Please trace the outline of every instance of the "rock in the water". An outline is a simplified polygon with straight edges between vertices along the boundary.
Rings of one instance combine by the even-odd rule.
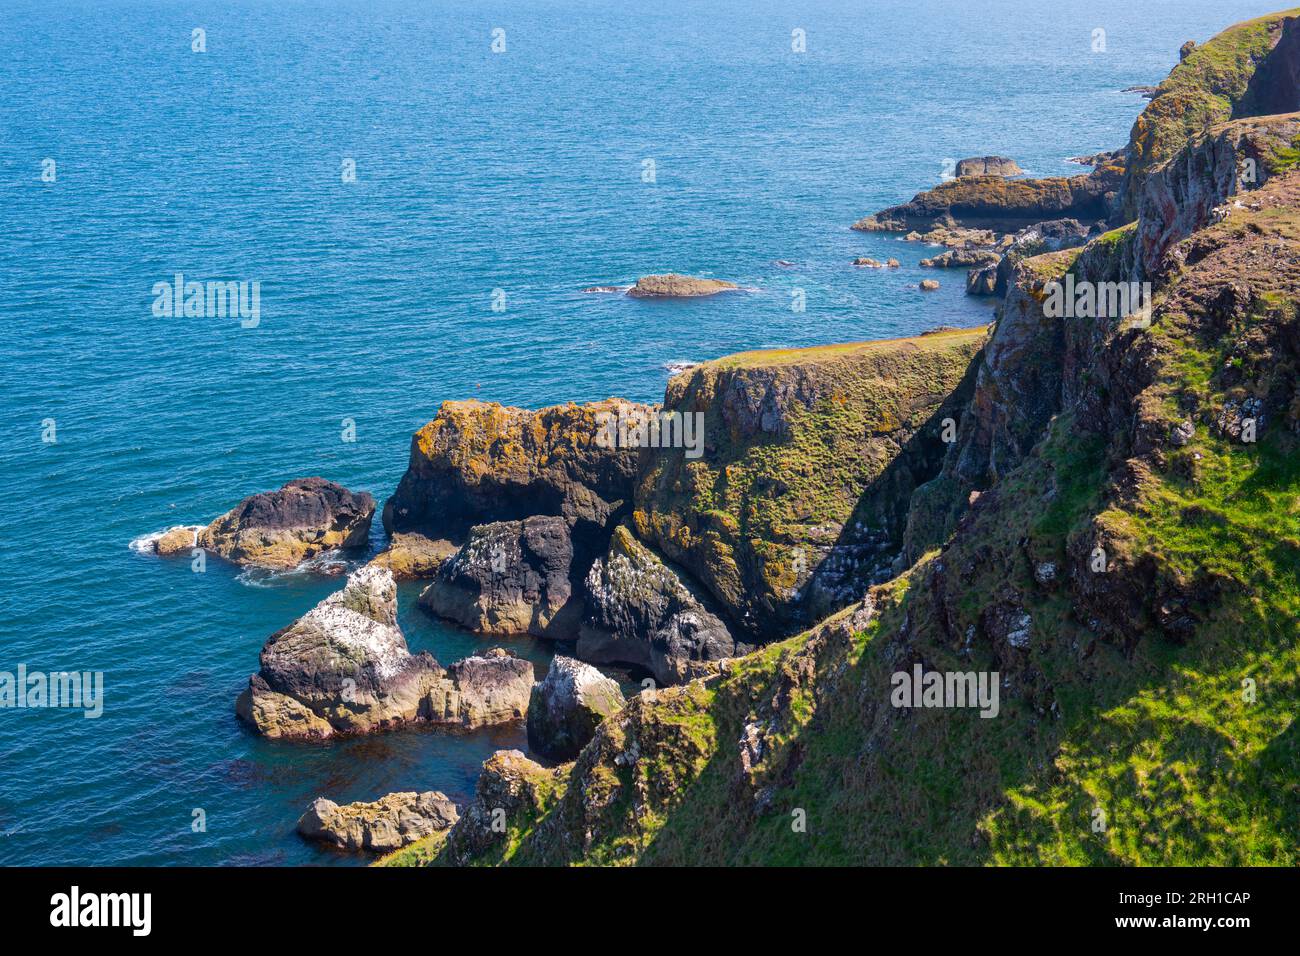
[[[476,401],[443,402],[437,417],[418,431],[412,440],[409,467],[383,510],[384,527],[390,532],[418,532],[432,538],[463,542],[471,526],[497,521],[516,521],[536,515],[558,515],[570,519],[577,540],[592,539],[594,550],[602,550],[608,534],[605,526],[618,522],[631,499],[638,460],[637,450],[608,446],[604,424],[621,416],[651,415],[652,407],[611,399],[587,405],[568,404],[532,411]]]
[[[160,555],[168,556],[189,551],[196,547],[198,534],[203,530],[201,526],[176,526],[169,529],[154,541],[154,550]]]
[[[940,284],[937,280],[929,279],[925,279],[920,282],[919,287],[922,291],[931,291],[940,289]]]
[[[466,544],[444,564],[419,599],[422,606],[475,632],[489,634],[531,634],[544,637],[571,637],[575,631],[582,604],[570,579],[574,554],[568,526],[564,518],[538,515],[521,521],[501,522],[473,527]]]
[[[433,577],[441,566],[458,550],[454,544],[444,539],[432,539],[417,533],[395,533],[391,538],[387,548],[369,562],[392,571],[394,578],[401,580],[424,579]]]
[[[927,268],[974,268],[994,265],[1001,260],[1001,254],[992,248],[963,247],[946,251],[938,256],[922,259],[918,265]]]
[[[403,792],[389,794],[374,802],[356,802],[341,806],[326,798],[317,798],[297,823],[298,832],[306,838],[330,843],[342,849],[370,851],[380,853],[393,851],[437,832],[449,830],[460,818],[455,806],[442,792],[430,791],[425,793]]]
[[[256,494],[245,499],[233,509],[215,520],[198,534],[198,545],[236,563],[285,568],[295,566],[304,560],[327,550],[366,546],[375,506],[374,500],[368,492],[354,493],[339,485],[321,478],[316,477],[290,481],[277,491]]]
[[[645,276],[640,278],[627,294],[634,297],[691,297],[708,296],[727,291],[733,291],[738,288],[735,284],[721,280],[692,277],[671,273],[667,274]]]
[[[623,526],[617,529],[612,538],[608,555],[594,563],[586,580],[587,604],[577,646],[578,657],[591,662],[636,664],[653,672],[660,683],[673,685],[709,671],[706,664],[749,652],[750,646],[736,643],[722,617],[710,609],[712,601],[681,572],[671,567]]]
[[[1023,171],[1013,159],[999,156],[986,156],[963,159],[956,164],[955,173],[957,177],[984,176],[998,176],[1005,177],[1022,175]]]
[[[866,257],[859,257],[854,260],[853,265],[857,266],[873,268],[885,268],[884,264],[872,258]]]
[[[524,717],[533,680],[532,665],[498,650],[486,656],[467,658],[444,670],[428,652],[412,655],[396,622],[396,585],[388,569],[369,565],[350,575],[344,588],[331,595],[289,627],[270,637],[261,653],[261,666],[235,704],[237,713],[263,735],[274,738],[326,738],[338,733],[363,733],[421,721],[472,727]]]
[[[532,751],[552,759],[564,761],[573,759],[591,738],[602,720],[625,705],[625,699],[617,683],[589,665],[568,657],[556,656],[552,661],[546,679],[534,685],[528,711],[527,728],[529,746]]]

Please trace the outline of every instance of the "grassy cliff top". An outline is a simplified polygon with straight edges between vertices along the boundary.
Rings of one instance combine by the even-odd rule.
[[[848,357],[858,357],[876,354],[884,355],[908,350],[937,351],[982,340],[988,334],[988,325],[967,329],[946,329],[915,337],[824,345],[805,348],[758,350],[737,353],[704,363],[696,368],[709,368],[721,370],[792,365],[819,364]]]

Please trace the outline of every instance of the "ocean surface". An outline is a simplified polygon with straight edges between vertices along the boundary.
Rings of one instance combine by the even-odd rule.
[[[320,746],[259,741],[238,723],[232,709],[265,641],[341,583],[305,572],[264,578],[209,560],[205,573],[132,550],[131,542],[175,523],[205,523],[251,493],[315,474],[386,498],[405,468],[410,436],[447,399],[477,397],[530,407],[607,397],[659,400],[672,362],[709,359],[739,350],[891,337],[989,320],[992,305],[963,296],[964,272],[940,273],[941,291],[922,297],[917,262],[933,250],[847,228],[858,218],[937,183],[947,160],[991,153],[1011,155],[1032,175],[1083,173],[1066,158],[1120,146],[1144,101],[1122,88],[1161,81],[1182,44],[1273,7],[1243,0],[1036,2],[665,0],[659,2],[334,0],[229,3],[7,0],[0,9],[0,443],[0,669],[103,671],[106,704],[99,720],[61,709],[0,709],[0,864],[332,864],[364,861],[302,843],[293,825],[315,796],[369,800],[391,791],[437,789],[467,801],[480,763],[496,749],[527,746],[520,726],[457,734],[414,730]],[[189,279],[260,281],[260,321],[155,316],[153,287],[179,272]],[[753,291],[692,302],[648,302],[580,291],[666,270],[730,279]],[[418,585],[401,588],[401,622],[410,644],[448,662],[494,644],[433,620],[414,607]],[[897,272],[852,268],[854,256],[902,259]],[[532,640],[513,643],[543,669],[553,648]],[[807,52],[792,52],[793,30],[804,30]]]

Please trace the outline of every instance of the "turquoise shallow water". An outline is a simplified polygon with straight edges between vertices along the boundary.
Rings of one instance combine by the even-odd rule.
[[[660,398],[670,360],[701,360],[744,349],[887,337],[988,320],[990,306],[962,296],[963,273],[941,274],[942,290],[922,299],[916,262],[930,250],[848,230],[851,221],[937,181],[945,159],[1004,152],[1034,175],[1081,172],[1064,158],[1120,145],[1143,102],[1120,88],[1160,81],[1181,44],[1268,9],[1254,2],[808,2],[418,2],[44,3],[10,0],[0,12],[0,457],[7,494],[0,525],[0,668],[103,670],[107,709],[98,721],[62,710],[0,710],[0,863],[357,863],[298,841],[292,825],[314,796],[367,800],[396,789],[441,789],[463,802],[482,760],[496,748],[526,746],[518,726],[462,735],[414,731],[320,747],[259,742],[238,725],[231,709],[264,640],[338,585],[338,580],[294,576],[258,584],[213,560],[204,574],[129,550],[129,541],[172,524],[205,522],[251,492],[317,473],[384,499],[402,475],[410,436],[445,399],[475,396],[533,407],[564,400]],[[261,322],[154,317],[152,286],[179,271],[198,279],[260,280]],[[666,270],[728,278],[756,291],[704,302],[649,303],[579,291]],[[411,645],[448,662],[489,644],[416,611],[415,589],[403,586],[401,619]],[[902,259],[898,273],[852,268],[857,255]],[[543,666],[552,649],[522,641],[517,647]],[[207,53],[191,52],[192,28],[206,29]],[[790,52],[793,28],[807,31],[807,53]],[[1094,28],[1107,30],[1107,52],[1091,52]],[[43,420],[54,419],[58,443],[41,442]],[[356,421],[356,442],[340,441],[343,418]],[[341,182],[343,160],[356,160],[357,182]],[[505,29],[506,52],[490,51],[495,27]],[[40,181],[45,158],[56,160],[56,182]],[[792,290],[805,290],[807,310],[792,311]],[[191,830],[194,809],[206,811],[206,832]],[[655,160],[655,183],[641,182],[645,159]],[[495,289],[505,291],[505,312],[490,309]]]

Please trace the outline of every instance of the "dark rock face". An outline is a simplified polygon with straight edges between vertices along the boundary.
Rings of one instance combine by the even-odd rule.
[[[713,603],[680,572],[668,565],[622,526],[614,532],[608,556],[594,562],[586,582],[587,602],[577,647],[578,657],[596,663],[625,663],[646,667],[663,684],[677,683],[708,672],[707,663],[747,653],[751,648],[734,640],[721,616],[708,609]]]
[[[625,699],[617,683],[590,666],[568,657],[556,656],[552,661],[546,679],[534,685],[529,706],[527,725],[529,746],[532,751],[555,760],[565,761],[573,759],[594,734],[601,721],[624,705]]]
[[[357,802],[341,806],[326,798],[318,798],[298,821],[297,830],[305,838],[329,843],[342,849],[355,851],[390,852],[437,832],[450,829],[459,818],[455,805],[441,792],[431,791],[422,793],[410,792],[391,793],[374,802]]]
[[[261,668],[236,703],[236,713],[259,733],[272,738],[322,739],[338,734],[366,733],[417,721],[474,726],[523,718],[533,678],[531,664],[498,651],[461,661],[445,671],[427,651],[413,656],[396,624],[396,586],[389,571],[370,564],[349,576],[345,588],[331,595],[289,627],[272,636],[261,651]]]
[[[495,521],[517,521],[536,515],[562,516],[570,522],[576,542],[599,553],[611,527],[627,512],[637,468],[638,450],[607,446],[603,423],[610,416],[652,413],[652,408],[612,399],[588,405],[569,404],[532,411],[475,401],[444,402],[436,418],[413,436],[409,466],[384,509],[384,527],[390,532],[418,532],[430,538],[463,542],[472,526]]]
[[[956,177],[985,176],[1000,176],[1005,177],[1022,175],[1023,171],[1013,159],[999,156],[985,156],[960,160],[956,165],[955,172]]]
[[[475,632],[494,634],[531,634],[544,637],[571,637],[577,628],[581,602],[569,577],[573,569],[574,551],[567,522],[561,517],[531,517],[521,521],[493,523],[472,528],[467,543],[443,565],[419,599],[422,606]]]
[[[214,552],[231,561],[277,567],[291,567],[312,556],[329,549],[359,547],[366,545],[375,508],[374,500],[367,492],[354,493],[335,483],[316,477],[290,481],[277,491],[256,494],[245,499],[233,509],[215,520],[198,534],[198,546]]]
[[[1020,261],[1050,252],[1083,246],[1093,233],[1088,226],[1074,219],[1061,219],[1038,223],[1017,232],[996,262],[982,267],[968,275],[967,294],[1005,296],[1010,285],[1015,265]]]

